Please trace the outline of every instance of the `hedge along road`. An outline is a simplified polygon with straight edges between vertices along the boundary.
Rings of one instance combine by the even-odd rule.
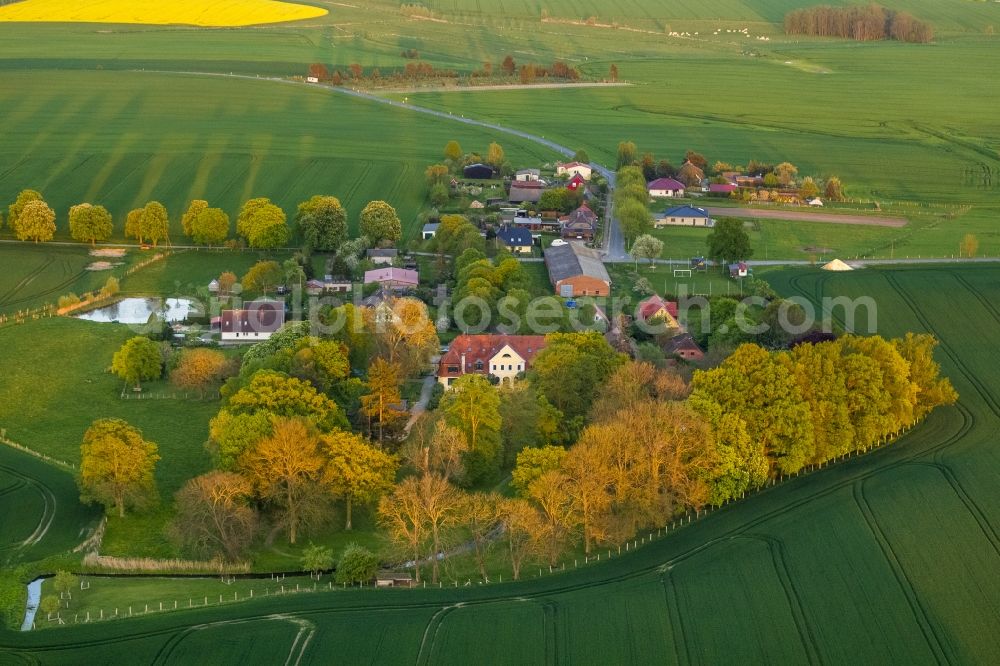
[[[537,135],[497,124],[466,117],[389,99],[370,93],[348,88],[311,84],[283,78],[204,72],[161,70],[133,70],[133,71],[191,76],[220,77],[271,82],[310,87],[432,116],[503,133],[530,141],[547,148],[567,158],[571,158],[576,152],[566,146]],[[630,261],[631,259],[624,247],[624,238],[617,219],[613,215],[612,195],[615,184],[615,172],[601,164],[593,162],[589,165],[606,179],[608,186],[608,205],[606,213],[606,224],[607,232],[604,238],[604,251],[608,261]]]

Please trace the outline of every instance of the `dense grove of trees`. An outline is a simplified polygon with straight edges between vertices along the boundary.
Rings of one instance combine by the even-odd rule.
[[[887,9],[875,4],[840,7],[820,6],[795,10],[786,14],[784,24],[786,33],[826,37],[838,37],[864,41],[891,39],[904,42],[927,43],[933,40],[933,27],[928,23],[919,20],[906,12]]]

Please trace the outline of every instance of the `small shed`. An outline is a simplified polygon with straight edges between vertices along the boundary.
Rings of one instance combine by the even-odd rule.
[[[423,240],[428,240],[435,237],[437,231],[439,227],[439,223],[425,223],[422,229],[421,235]]]
[[[398,250],[394,248],[376,248],[367,250],[367,258],[376,265],[391,265],[398,255]]]
[[[381,573],[376,575],[375,583],[377,587],[403,587],[407,588],[414,587],[415,583],[412,575],[407,573]]]

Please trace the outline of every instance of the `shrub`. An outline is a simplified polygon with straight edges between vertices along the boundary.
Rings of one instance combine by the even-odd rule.
[[[346,547],[337,566],[335,580],[339,583],[352,583],[370,581],[375,575],[380,565],[376,555],[362,546],[352,543]]]

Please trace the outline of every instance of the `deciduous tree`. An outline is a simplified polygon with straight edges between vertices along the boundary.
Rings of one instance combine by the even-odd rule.
[[[743,222],[736,218],[721,218],[707,237],[708,254],[710,258],[723,264],[746,260],[753,255],[749,237],[743,226]]]
[[[259,522],[257,513],[250,503],[253,498],[253,486],[246,478],[236,473],[216,470],[190,479],[176,494],[176,507],[177,513],[172,530],[185,549],[199,557],[212,557],[221,554],[233,562],[241,557],[256,537]]]
[[[171,382],[183,390],[190,390],[197,391],[203,396],[206,391],[223,380],[230,369],[231,365],[224,354],[220,351],[204,348],[195,348],[182,351],[177,365],[172,371],[170,375]]]
[[[152,243],[155,248],[159,241],[169,238],[169,217],[166,209],[159,201],[151,201],[143,208],[138,221],[141,238]]]
[[[320,393],[308,382],[271,370],[260,370],[255,372],[248,383],[228,399],[225,407],[234,414],[253,414],[262,412],[281,417],[303,417],[321,429],[325,430],[345,424],[345,419],[339,407],[328,397]]]
[[[501,516],[507,543],[508,554],[512,567],[514,580],[519,580],[523,564],[542,551],[546,528],[540,514],[528,500],[517,498],[506,498],[501,500],[499,512]]]
[[[364,583],[374,578],[379,568],[379,560],[378,556],[362,546],[352,543],[346,547],[337,564],[335,579],[337,583]]]
[[[31,200],[24,204],[10,226],[18,239],[23,241],[44,242],[51,240],[56,230],[55,217],[54,211],[42,200]]]
[[[155,463],[160,459],[157,445],[145,440],[138,429],[119,419],[103,419],[93,422],[84,435],[81,447],[81,460],[78,477],[78,484],[81,490],[81,499],[85,502],[97,502],[117,512],[119,517],[124,517],[126,507],[140,507],[148,505],[156,496],[154,473]]]
[[[617,155],[617,169],[635,164],[638,158],[638,151],[635,143],[630,141],[623,141],[618,144]]]
[[[127,384],[133,385],[137,391],[141,388],[140,381],[158,379],[162,374],[162,357],[159,346],[147,337],[137,336],[126,341],[114,355],[112,361],[112,371]]]
[[[348,229],[346,212],[338,198],[331,196],[321,196],[317,195],[299,204],[296,216],[296,223],[306,245],[312,250],[325,251],[331,251],[336,249],[347,239]]]
[[[462,158],[464,153],[458,141],[454,140],[450,140],[445,146],[443,154],[445,159],[455,162]]]
[[[267,198],[261,198],[249,199],[243,206],[237,219],[236,229],[239,234],[245,238],[250,247],[260,249],[273,249],[286,245],[290,234],[284,211],[274,204]]]
[[[88,203],[84,203],[69,208],[69,224],[71,236],[74,240],[82,242],[90,242],[93,246],[98,241],[106,241],[111,237],[113,230],[112,217],[105,207],[99,205],[95,206]]]
[[[8,217],[7,222],[11,230],[16,233],[18,216],[27,204],[33,201],[43,201],[43,197],[38,191],[30,189],[26,189],[19,192],[14,202],[8,206]]]
[[[395,457],[371,445],[358,435],[348,432],[336,430],[322,436],[322,446],[326,459],[323,477],[323,484],[333,496],[344,500],[346,511],[345,530],[352,530],[352,509],[355,504],[370,504],[392,489],[398,467],[398,463]]]
[[[402,234],[401,223],[395,209],[385,201],[377,200],[368,203],[362,211],[360,217],[360,232],[376,245],[386,241],[394,243],[400,239]]]
[[[316,524],[324,518],[325,494],[320,483],[324,461],[320,448],[319,436],[307,420],[299,418],[283,418],[274,421],[272,434],[258,442],[241,456],[239,465],[241,470],[252,483],[257,494],[262,500],[276,509],[288,531],[289,543],[296,544],[299,532]]]
[[[383,440],[386,427],[390,427],[403,418],[404,414],[395,407],[402,402],[400,391],[401,383],[398,364],[388,362],[380,358],[376,358],[369,368],[367,383],[368,393],[361,397],[362,413],[369,418],[370,424],[373,418],[378,425],[379,441]],[[369,432],[372,430],[369,424]]]
[[[257,292],[265,294],[272,288],[283,282],[284,274],[280,265],[275,261],[268,260],[258,262],[251,267],[243,277],[241,283],[243,290],[249,292]]]
[[[421,552],[427,537],[426,521],[421,500],[420,481],[417,477],[408,477],[396,486],[391,494],[381,497],[378,507],[378,523],[387,531],[390,541],[413,557],[415,574],[415,579],[419,584],[421,573]]]
[[[648,234],[644,234],[637,237],[632,246],[631,252],[636,259],[645,259],[649,260],[651,267],[655,259],[659,258],[663,251],[664,242]]]

